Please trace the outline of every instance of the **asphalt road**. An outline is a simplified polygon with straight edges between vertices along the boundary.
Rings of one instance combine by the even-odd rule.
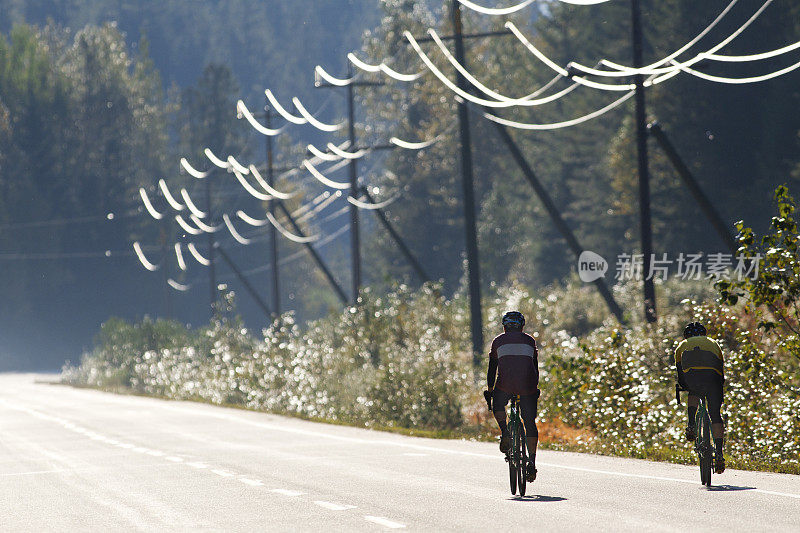
[[[495,444],[413,438],[361,429],[313,423],[266,414],[193,403],[117,395],[47,384],[56,377],[39,375],[0,375],[0,531],[148,530],[167,531],[376,531],[394,529],[434,531],[715,531],[800,531],[800,476],[734,471],[713,478],[718,485],[709,490],[700,486],[698,469],[692,467],[580,454],[540,451],[538,458],[539,477],[523,500],[510,496],[506,465]]]

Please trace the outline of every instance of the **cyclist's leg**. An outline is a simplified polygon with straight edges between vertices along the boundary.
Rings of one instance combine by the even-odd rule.
[[[536,395],[525,395],[520,397],[521,414],[525,428],[526,434],[526,441],[530,463],[535,466],[535,461],[538,444],[538,429],[536,425],[536,421],[538,402]]]
[[[721,409],[723,398],[723,386],[722,379],[716,375],[712,375],[709,380],[706,397],[708,406],[709,416],[712,422],[711,427],[715,445],[716,456],[723,463],[722,468],[724,470],[723,448],[724,438],[724,426],[721,414]]]
[[[501,439],[500,444],[501,452],[505,453],[508,449],[510,445],[508,434],[506,414],[505,408],[511,398],[511,395],[498,389],[495,389],[492,394],[492,402],[493,414],[501,431]]]

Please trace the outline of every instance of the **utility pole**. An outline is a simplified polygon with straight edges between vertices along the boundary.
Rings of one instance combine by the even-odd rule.
[[[352,297],[351,303],[356,304],[361,285],[361,274],[360,241],[358,208],[351,204],[350,211],[351,263]],[[353,80],[352,66],[348,65],[347,78],[351,80],[347,84],[348,116],[348,127],[349,151],[355,151],[355,113],[354,109],[355,87],[378,86],[385,85],[381,82],[359,81]],[[359,189],[356,158],[352,158],[349,163],[350,196],[357,198]],[[319,82],[314,85],[319,88],[338,88],[342,86]]]
[[[464,214],[466,235],[467,269],[469,296],[469,305],[471,321],[472,355],[473,365],[476,375],[481,361],[480,355],[484,348],[480,284],[479,257],[477,238],[473,171],[468,109],[465,101],[459,101],[458,106],[458,114],[460,134],[462,182],[464,201]],[[455,56],[458,62],[466,67],[464,49],[460,4],[458,0],[451,0],[451,10],[455,41]],[[456,72],[456,85],[463,90],[468,90],[466,80],[461,73]]]
[[[160,241],[162,249],[163,279],[164,283],[165,313],[166,318],[169,319],[172,317],[172,295],[168,284],[168,280],[170,275],[169,262],[167,261],[168,251],[167,243],[169,242],[166,220],[166,216],[162,222],[160,228]]]
[[[215,246],[214,237],[211,232],[207,232],[207,239],[209,259],[210,306],[211,316],[213,318],[216,310],[217,296],[217,288],[215,266]],[[209,225],[213,225],[212,206],[211,176],[207,176],[205,180],[205,206]]]
[[[271,274],[271,282],[272,310],[275,317],[280,316],[281,312],[280,303],[279,278],[277,232],[275,226],[270,223],[270,238]],[[275,187],[274,178],[274,160],[272,136],[266,135],[267,165],[267,182],[271,187]],[[265,108],[266,127],[271,128],[272,111],[268,104]],[[275,200],[271,198],[268,202],[268,211],[274,218],[275,214]]]
[[[652,247],[652,236],[649,177],[647,143],[647,130],[644,85],[644,76],[640,73],[636,73],[634,77],[635,87],[635,114],[638,162],[640,222],[641,245],[643,257],[642,272],[644,283],[644,313],[647,323],[654,323],[657,319],[654,283],[650,273],[653,252]],[[643,65],[643,41],[641,17],[640,0],[631,0],[632,14],[633,62],[635,68],[640,69]]]

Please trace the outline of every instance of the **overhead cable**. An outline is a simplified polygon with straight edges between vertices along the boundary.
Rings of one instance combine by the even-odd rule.
[[[681,70],[699,78],[718,83],[733,84],[745,84],[761,82],[786,74],[800,68],[800,61],[787,67],[764,75],[741,78],[734,78],[717,76],[711,75],[694,70],[679,63],[675,63]]]
[[[167,201],[174,210],[179,211],[183,210],[185,206],[176,200],[175,199],[170,192],[164,179],[159,179],[158,184],[161,190],[163,195]]]
[[[523,9],[533,3],[536,0],[527,0],[515,5],[503,8],[491,8],[479,5],[469,0],[458,0],[459,3],[472,10],[484,14],[497,16],[508,15]]]
[[[204,232],[200,229],[192,227],[185,221],[181,215],[175,215],[175,219],[184,231],[192,235],[198,235]]]
[[[327,153],[320,150],[312,144],[308,144],[307,149],[310,153],[321,160],[330,162],[335,161],[342,159],[341,157],[334,154]]]
[[[215,155],[208,147],[207,147],[204,149],[204,153],[209,160],[216,166],[223,169],[228,169],[231,165],[227,162],[222,160]]]
[[[416,150],[420,150],[428,147],[434,144],[440,140],[442,136],[440,135],[427,141],[417,142],[404,141],[396,137],[390,137],[389,142],[397,146],[405,149]]]
[[[133,248],[135,253],[143,267],[148,270],[152,272],[158,270],[159,266],[148,261],[143,252],[140,244],[138,241],[133,243]]]
[[[581,71],[594,75],[611,77],[618,76],[627,76],[631,75],[631,71],[642,74],[652,74],[652,69],[660,66],[675,58],[693,46],[718,24],[728,13],[739,0],[732,0],[720,14],[704,29],[697,35],[683,46],[677,50],[660,60],[637,69],[625,69],[625,72],[619,70],[615,71],[601,71],[594,68],[589,68],[579,63],[573,62],[570,65]],[[605,61],[600,63],[606,63]]]
[[[382,202],[376,203],[371,203],[362,201],[357,199],[350,196],[347,197],[347,201],[352,204],[361,209],[370,210],[375,210],[382,209],[388,206],[396,201],[401,195],[398,194]]]
[[[774,0],[766,0],[756,12],[744,23],[741,26],[722,41],[710,49],[703,52],[706,54],[713,54],[720,50],[735,39],[753,23]],[[645,71],[615,63],[608,60],[603,60],[601,64],[630,74],[635,74],[639,73],[648,75],[653,74],[665,73],[681,69],[678,65],[660,68],[649,68]],[[680,67],[689,67],[703,60],[702,54],[699,54],[685,62],[680,62]]]
[[[290,240],[294,242],[301,243],[308,243],[313,242],[319,239],[319,235],[303,236],[296,235],[292,233],[282,226],[278,220],[269,212],[266,215],[270,223],[285,237]]]
[[[246,174],[249,172],[247,168],[239,163],[232,155],[228,155],[227,162],[231,168],[233,168],[244,174]]]
[[[251,240],[244,237],[239,233],[236,230],[227,214],[223,214],[222,216],[225,224],[230,233],[235,240],[241,244],[245,245],[249,245],[251,242]]]
[[[316,64],[315,69],[315,73],[321,78],[328,82],[329,84],[341,87],[346,86],[352,83],[357,78],[354,76],[349,78],[343,79],[337,78],[328,73],[324,70],[322,66]]]
[[[388,76],[398,81],[409,82],[419,79],[424,73],[424,71],[411,74],[403,74],[391,68],[383,62],[377,65],[371,65],[361,60],[352,53],[348,53],[347,56],[348,60],[355,66],[360,69],[371,73],[382,72]]]
[[[196,226],[204,232],[209,233],[214,233],[221,229],[221,226],[212,226],[205,223],[193,214],[190,216],[190,220],[195,223]]]
[[[342,190],[338,190],[333,194],[329,195],[325,200],[306,213],[296,218],[296,222],[303,222],[309,219],[326,208],[337,199],[342,196]]]
[[[259,172],[255,166],[251,164],[249,167],[250,172],[262,188],[270,195],[276,198],[284,200],[289,199],[294,197],[298,194],[297,192],[289,193],[285,193],[277,190],[273,187],[266,181],[262,178]]]
[[[200,254],[196,247],[194,243],[189,243],[187,246],[190,252],[197,262],[204,266],[212,265],[210,259],[206,258]]]
[[[269,128],[260,124],[248,109],[241,99],[237,101],[237,114],[239,118],[244,117],[256,131],[267,136],[275,136],[279,134],[284,130],[285,126],[277,129]]]
[[[350,152],[341,149],[337,146],[329,142],[326,146],[331,152],[340,157],[346,159],[358,159],[364,156],[370,150],[366,149],[360,149],[354,152]]]
[[[311,174],[315,178],[322,183],[329,187],[337,189],[347,189],[351,187],[349,183],[338,182],[331,180],[325,176],[311,163],[307,160],[303,160],[303,165]]]
[[[174,248],[178,265],[182,271],[187,271],[187,266],[185,260],[183,256],[181,244],[179,241],[174,244]]]
[[[269,200],[273,197],[271,195],[259,192],[249,184],[242,174],[242,173],[235,169],[233,171],[234,175],[241,185],[249,194],[255,198],[264,201]]]
[[[298,111],[306,119],[309,124],[322,131],[329,132],[337,131],[343,127],[344,123],[332,124],[323,123],[314,117],[303,105],[297,97],[293,97],[292,101]]]
[[[313,207],[317,205],[324,200],[331,196],[331,192],[326,190],[321,193],[315,197],[309,202],[302,205],[298,208],[291,212],[291,216],[295,217],[299,216],[303,214]]]
[[[188,290],[192,287],[189,285],[182,284],[178,282],[171,278],[167,278],[167,284],[174,289],[183,292],[189,291]]]
[[[150,201],[144,188],[140,187],[139,192],[143,203],[149,214],[156,220],[161,220],[164,215],[156,210]]]
[[[800,41],[778,49],[756,54],[734,56],[724,55],[720,55],[706,52],[699,54],[703,58],[723,62],[743,62],[756,61],[770,58],[787,53],[800,48]]]
[[[184,201],[190,212],[199,218],[205,218],[207,215],[207,213],[199,209],[194,203],[185,188],[181,188],[181,195]]]
[[[198,179],[202,179],[207,177],[210,173],[210,171],[200,171],[193,168],[185,158],[181,158],[180,163],[184,170],[189,174],[194,177]]]
[[[292,123],[299,125],[305,124],[308,122],[305,118],[296,116],[288,112],[280,103],[274,95],[270,89],[266,89],[265,93],[271,105],[283,118]]]
[[[484,117],[494,122],[507,126],[519,129],[528,130],[552,130],[564,128],[576,125],[598,117],[617,107],[632,97],[636,91],[630,91],[630,92],[606,106],[586,115],[570,120],[556,123],[542,124],[525,123],[507,120],[487,112],[482,113]]]

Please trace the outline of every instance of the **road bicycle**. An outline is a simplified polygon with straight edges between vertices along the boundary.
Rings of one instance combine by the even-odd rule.
[[[711,484],[712,466],[714,458],[714,448],[711,441],[711,423],[707,408],[707,402],[705,397],[701,396],[700,401],[695,418],[696,435],[694,447],[698,457],[698,463],[700,467],[701,483],[709,488]],[[676,383],[676,399],[679,406],[680,404],[680,392],[690,392]]]
[[[521,417],[519,401],[519,395],[514,395],[510,401],[510,408],[508,426],[511,446],[507,452],[505,459],[508,463],[509,471],[510,486],[512,495],[516,495],[518,487],[520,496],[525,496],[526,488],[526,482],[527,450],[524,426]]]

